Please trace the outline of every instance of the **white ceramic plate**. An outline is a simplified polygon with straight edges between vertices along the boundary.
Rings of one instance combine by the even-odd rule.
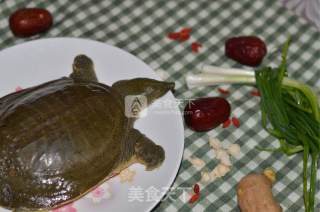
[[[0,96],[13,92],[18,86],[24,88],[69,75],[71,71],[71,65],[75,56],[79,54],[85,54],[92,58],[95,64],[95,68],[100,82],[110,85],[117,80],[139,77],[144,77],[160,79],[150,67],[134,56],[118,48],[102,43],[83,39],[67,38],[54,38],[50,39],[37,40],[25,43],[6,49],[0,52],[0,70],[1,74],[0,85]],[[158,106],[152,105],[148,110],[147,116],[137,121],[135,127],[165,149],[166,154],[166,158],[162,166],[157,170],[149,172],[144,170],[144,167],[140,165],[134,165],[130,168],[136,172],[132,183],[120,183],[119,177],[115,177],[107,182],[94,192],[70,205],[62,209],[56,210],[54,212],[86,212],[90,211],[94,212],[121,211],[149,211],[160,201],[155,198],[150,198],[150,191],[155,191],[158,198],[162,197],[172,184],[178,171],[182,157],[184,144],[184,135],[182,119],[178,107],[174,106],[169,107],[160,113]],[[171,92],[157,101],[170,101],[174,103],[175,99]],[[0,212],[4,212],[8,210],[0,209]]]

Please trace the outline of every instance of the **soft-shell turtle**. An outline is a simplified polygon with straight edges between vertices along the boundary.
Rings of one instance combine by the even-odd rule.
[[[84,55],[80,55],[75,58],[73,66],[73,73],[69,76],[10,94],[0,99],[0,205],[6,208],[21,211],[50,209],[62,206],[81,197],[98,185],[123,169],[136,162],[144,164],[147,170],[155,169],[161,165],[165,157],[165,153],[162,147],[157,145],[137,130],[133,128],[134,118],[125,116],[124,97],[128,95],[144,95],[147,99],[149,104],[174,88],[174,83],[163,82],[151,79],[141,78],[118,81],[110,87],[97,81],[92,60]]]

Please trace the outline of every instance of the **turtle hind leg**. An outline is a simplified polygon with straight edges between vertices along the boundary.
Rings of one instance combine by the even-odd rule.
[[[76,81],[91,81],[96,82],[98,81],[97,78],[94,68],[94,64],[92,60],[88,57],[85,55],[79,55],[75,57],[73,64],[73,71],[70,76],[70,77]]]
[[[140,163],[146,166],[146,170],[150,171],[159,167],[163,162],[165,158],[165,152],[163,148],[161,146],[157,145],[152,141],[144,135],[137,130],[136,129],[132,129],[131,136],[129,137],[133,136],[134,140],[134,149],[135,157],[139,163]]]

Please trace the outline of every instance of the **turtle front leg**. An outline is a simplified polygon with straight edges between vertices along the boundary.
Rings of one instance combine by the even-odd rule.
[[[153,170],[159,167],[163,162],[165,158],[165,152],[163,148],[159,145],[156,144],[144,135],[137,130],[133,129],[136,138],[134,146],[135,152],[135,156],[138,162],[146,166],[146,170],[149,171]]]

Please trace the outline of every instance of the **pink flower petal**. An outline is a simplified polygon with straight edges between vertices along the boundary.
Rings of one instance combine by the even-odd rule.
[[[67,205],[63,207],[56,209],[55,209],[51,212],[77,212],[77,209],[73,207],[73,204],[68,204],[70,205]]]
[[[15,92],[19,92],[20,91],[24,89],[19,86],[18,85],[15,89]]]
[[[99,187],[97,188],[96,189],[92,191],[92,196],[96,198],[100,198],[104,196],[105,192],[103,188]]]

